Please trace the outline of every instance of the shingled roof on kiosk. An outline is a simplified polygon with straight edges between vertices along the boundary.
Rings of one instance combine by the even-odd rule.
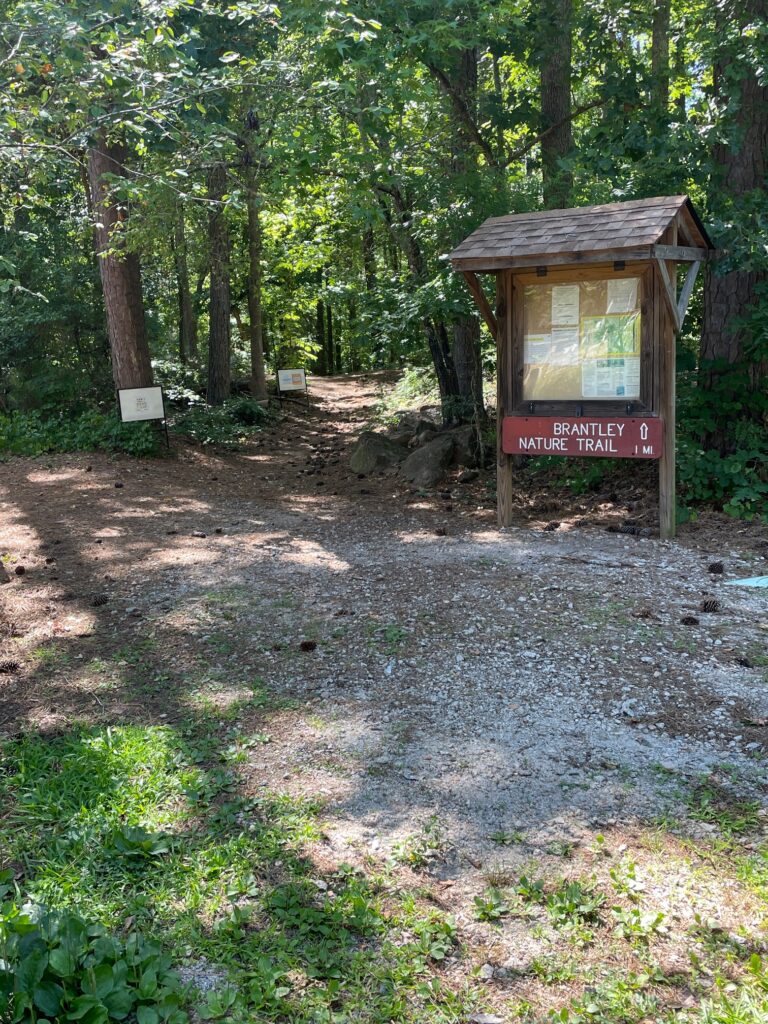
[[[478,272],[551,265],[607,262],[613,260],[673,259],[692,262],[704,259],[712,244],[687,195],[653,198],[577,208],[518,214],[489,218],[447,256],[455,269]],[[661,245],[661,239],[673,223],[677,225],[678,245]]]

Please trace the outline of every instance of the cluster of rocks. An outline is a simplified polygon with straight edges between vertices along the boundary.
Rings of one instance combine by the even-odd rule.
[[[420,413],[407,412],[401,415],[395,424],[385,432],[366,431],[361,434],[351,453],[350,465],[355,472],[366,475],[382,471],[397,471],[406,481],[419,488],[433,487],[443,481],[451,468],[473,469],[478,465],[481,449],[481,440],[474,424],[466,424],[451,428],[443,428],[432,418]]]

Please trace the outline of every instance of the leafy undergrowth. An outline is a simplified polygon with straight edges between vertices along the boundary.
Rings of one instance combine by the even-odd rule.
[[[663,965],[665,943],[677,925],[647,892],[649,873],[620,851],[609,851],[602,835],[576,864],[570,846],[553,852],[579,870],[592,863],[590,876],[501,878],[473,900],[475,919],[498,931],[517,918],[535,935],[550,931],[552,950],[512,977],[531,991],[528,1000],[511,991],[492,991],[477,978],[477,951],[465,944],[454,920],[427,903],[429,865],[447,849],[447,840],[431,819],[423,839],[430,856],[408,858],[409,871],[424,872],[424,887],[404,889],[397,873],[401,857],[376,874],[346,864],[320,875],[307,855],[322,839],[320,805],[263,789],[259,797],[243,796],[236,755],[249,741],[237,721],[222,722],[218,733],[193,718],[186,726],[82,728],[54,737],[30,734],[6,743],[0,763],[0,866],[0,1020],[16,1022],[69,1021],[185,1024],[191,1013],[198,1020],[388,1024],[399,1022],[521,1021],[569,1024],[760,1024],[768,1013],[768,979],[761,958],[763,946],[698,915],[686,932],[688,964]],[[768,889],[768,855],[738,852],[726,842],[709,852],[710,869],[764,898]],[[692,794],[709,819],[714,801],[709,789]],[[718,793],[718,821],[726,813]]]
[[[303,856],[304,845],[320,839],[316,805],[274,793],[248,799],[237,794],[237,778],[208,730],[128,726],[72,732],[52,739],[31,735],[5,745],[0,775],[4,863],[16,877],[16,892],[6,883],[0,929],[0,1019],[13,1021],[72,1020],[101,1024],[111,1020],[180,1024],[191,1007],[203,1019],[282,1021],[455,1021],[470,1011],[475,997],[441,979],[443,963],[459,957],[453,922],[400,892],[391,879],[365,876],[347,865],[320,879]],[[204,996],[194,986],[211,978]]]
[[[117,451],[138,457],[159,453],[163,442],[157,428],[149,423],[121,423],[114,412],[106,413],[93,409],[74,415],[66,413],[54,414],[35,411],[24,412],[0,413],[0,459],[11,455],[36,456],[47,453],[96,450]]]
[[[173,419],[173,432],[186,436],[203,445],[213,445],[230,450],[236,450],[262,429],[269,417],[268,411],[261,404],[246,396],[239,396],[215,407],[209,406],[193,405]]]

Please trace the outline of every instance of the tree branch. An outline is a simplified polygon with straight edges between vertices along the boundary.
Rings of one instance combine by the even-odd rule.
[[[602,99],[593,101],[576,108],[566,117],[561,119],[550,126],[544,131],[534,137],[521,148],[509,154],[506,159],[504,166],[507,167],[516,160],[519,159],[527,153],[544,138],[567,122],[584,113],[590,110],[606,105],[609,101],[608,99]]]
[[[498,167],[499,162],[490,145],[483,136],[475,120],[463,99],[453,87],[449,79],[441,69],[434,64],[425,60],[424,62],[426,67],[435,79],[442,90],[449,99],[457,115],[471,137],[488,161],[491,166]]]

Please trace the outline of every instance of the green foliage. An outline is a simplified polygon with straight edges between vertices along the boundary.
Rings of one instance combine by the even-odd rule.
[[[565,882],[546,898],[547,910],[554,925],[560,927],[598,923],[600,919],[600,909],[606,896],[575,880],[574,882]]]
[[[510,907],[504,898],[500,890],[494,887],[490,887],[484,895],[474,897],[475,911],[475,915],[479,921],[495,922],[510,913]]]
[[[121,423],[114,412],[105,413],[92,409],[75,416],[70,416],[63,413],[56,415],[44,415],[38,412],[22,412],[0,413],[0,459],[13,455],[36,456],[47,453],[98,450],[122,452],[138,457],[157,454],[160,450],[161,442],[157,428],[149,423]]]
[[[664,926],[665,916],[662,912],[649,912],[643,913],[636,905],[626,909],[616,907],[612,908],[612,914],[615,921],[614,930],[617,935],[634,942],[647,943],[651,937],[665,930]]]
[[[157,945],[144,940],[136,931],[118,939],[99,924],[89,923],[73,913],[51,911],[38,904],[17,905],[18,895],[10,883],[12,872],[0,873],[0,984],[0,1017],[14,1024],[36,1024],[44,1019],[99,1024],[130,1019],[142,1024],[187,1024],[187,1014],[181,1009],[183,994],[179,978],[170,968],[170,959]]]
[[[268,418],[267,410],[251,398],[242,396],[231,399],[219,406],[193,407],[176,417],[173,422],[174,432],[185,435],[204,445],[214,445],[227,449],[236,450],[262,429]]]
[[[768,517],[768,433],[765,426],[768,416],[768,396],[764,389],[755,390],[747,366],[710,366],[711,380],[705,391],[692,374],[682,375],[679,397],[678,476],[682,495],[687,503],[715,505],[736,518]],[[710,439],[706,445],[701,444],[704,437]]]

